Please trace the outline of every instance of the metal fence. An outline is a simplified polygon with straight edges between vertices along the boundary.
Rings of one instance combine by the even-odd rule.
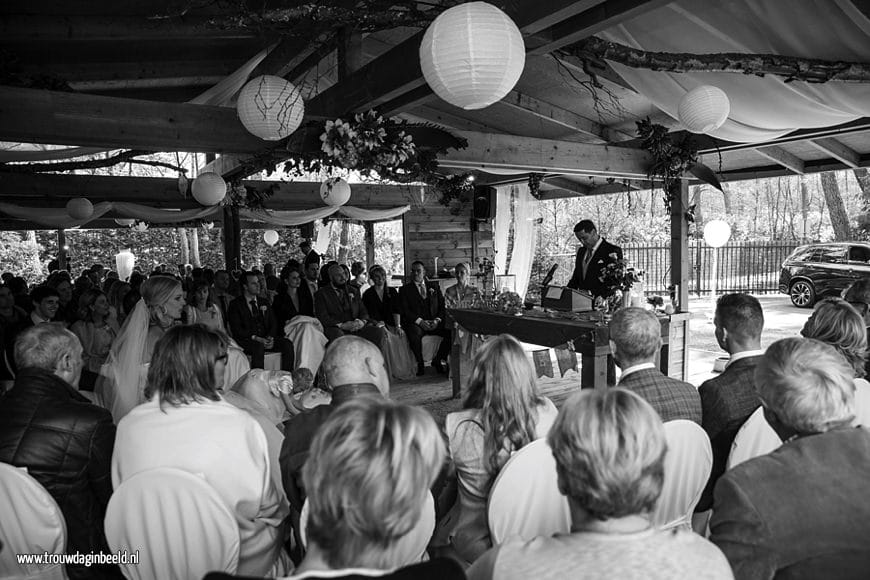
[[[718,254],[718,265],[715,272],[717,292],[778,293],[778,283],[782,261],[800,244],[796,242],[732,242],[721,248],[713,249],[702,241],[689,240],[689,292],[699,294],[710,293],[714,274],[714,251]],[[664,292],[670,283],[670,245],[623,244],[623,254],[629,265],[645,272],[645,290],[653,292]],[[553,263],[559,263],[553,284],[566,284],[574,268],[575,254],[558,254],[554,255],[539,255],[536,261],[544,272]]]

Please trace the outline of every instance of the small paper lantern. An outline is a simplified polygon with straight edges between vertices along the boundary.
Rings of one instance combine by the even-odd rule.
[[[691,90],[682,97],[678,109],[678,115],[681,122],[688,131],[695,133],[706,133],[716,130],[724,124],[730,112],[730,102],[725,92],[715,86],[703,85]]]
[[[263,233],[263,238],[266,244],[270,246],[274,246],[279,240],[279,234],[274,230],[268,230]]]
[[[135,257],[130,249],[123,249],[115,256],[116,262],[116,268],[120,280],[124,281],[128,280],[132,272],[135,261]]]
[[[85,220],[91,218],[93,214],[93,205],[87,198],[74,198],[67,201],[66,208],[67,212],[70,217],[76,220]]]
[[[221,176],[213,172],[206,172],[201,174],[193,181],[192,188],[192,193],[195,200],[205,206],[213,206],[218,204],[225,198],[227,191],[227,184]]]
[[[440,14],[427,29],[420,47],[420,62],[424,78],[435,93],[447,102],[467,110],[481,109],[499,101],[513,88],[523,72],[526,51],[522,35],[516,25],[504,12],[492,5],[484,2],[470,2],[453,7]]]
[[[722,220],[712,220],[705,225],[704,230],[704,239],[707,244],[714,248],[718,248],[724,246],[729,240],[731,233],[731,229],[728,223]]]
[[[240,91],[237,103],[237,113],[242,123],[250,133],[265,140],[276,141],[284,138],[292,133],[300,126],[304,113],[304,104],[299,90],[283,78],[271,75],[263,75],[250,80]]]
[[[343,205],[349,201],[351,193],[350,185],[344,179],[336,177],[325,180],[320,187],[320,195],[325,204],[332,206],[339,206]]]
[[[117,225],[125,227],[129,227],[133,225],[135,221],[134,219],[130,218],[119,218],[114,220]]]

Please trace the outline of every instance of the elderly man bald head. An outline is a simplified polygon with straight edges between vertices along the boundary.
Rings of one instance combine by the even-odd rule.
[[[347,385],[372,385],[385,397],[389,396],[390,383],[383,356],[381,352],[373,343],[358,336],[346,335],[333,341],[327,350],[321,368],[324,373],[328,387],[333,391],[333,396],[339,395],[336,391]]]

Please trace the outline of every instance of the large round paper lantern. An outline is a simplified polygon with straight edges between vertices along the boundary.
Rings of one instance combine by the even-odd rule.
[[[205,206],[213,206],[218,204],[225,198],[227,191],[227,185],[224,179],[219,175],[213,172],[204,172],[195,179],[192,185],[192,194],[196,201]]]
[[[74,198],[67,201],[66,208],[67,212],[70,217],[76,220],[85,220],[91,218],[93,214],[93,205],[87,198]]]
[[[280,140],[294,132],[300,126],[304,113],[304,104],[299,90],[283,78],[271,75],[263,75],[250,80],[240,91],[237,103],[237,113],[242,123],[249,132],[262,139],[272,141]]]
[[[339,206],[343,205],[349,201],[351,193],[350,185],[344,179],[336,177],[325,180],[320,187],[320,195],[323,201],[328,205],[335,206]]]
[[[124,281],[128,280],[132,272],[135,261],[135,257],[130,249],[123,249],[115,256],[116,264],[116,268],[120,280]]]
[[[129,227],[132,226],[135,222],[135,220],[131,218],[118,218],[114,220],[117,225],[125,227]]]
[[[482,109],[502,99],[514,86],[522,74],[525,61],[525,47],[522,35],[516,25],[504,12],[492,5],[484,2],[470,2],[453,7],[443,12],[432,22],[426,31],[420,47],[420,61],[423,74],[428,84],[437,95],[447,102],[467,110]]]
[[[731,229],[728,223],[722,220],[712,220],[705,225],[704,230],[704,239],[707,244],[714,248],[718,248],[724,246],[729,240],[731,233]]]
[[[270,246],[274,246],[279,240],[279,234],[274,230],[268,230],[263,233],[263,238],[266,244]]]
[[[695,133],[706,133],[716,130],[724,124],[730,112],[730,102],[725,92],[715,86],[703,85],[691,90],[683,96],[679,104],[678,111],[679,119],[688,131]]]

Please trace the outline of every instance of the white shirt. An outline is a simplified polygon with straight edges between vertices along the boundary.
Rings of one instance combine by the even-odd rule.
[[[39,324],[51,322],[51,320],[45,319],[44,319],[38,315],[37,314],[35,310],[30,313],[30,317],[34,324],[35,325],[39,325]]]
[[[762,349],[758,349],[756,350],[752,350],[744,351],[737,353],[733,353],[726,364],[726,368],[733,363],[739,360],[746,358],[763,355],[765,351]]]
[[[634,372],[647,369],[656,369],[655,364],[651,362],[643,363],[636,365],[631,366],[623,370],[620,376],[620,382],[628,375]]]

